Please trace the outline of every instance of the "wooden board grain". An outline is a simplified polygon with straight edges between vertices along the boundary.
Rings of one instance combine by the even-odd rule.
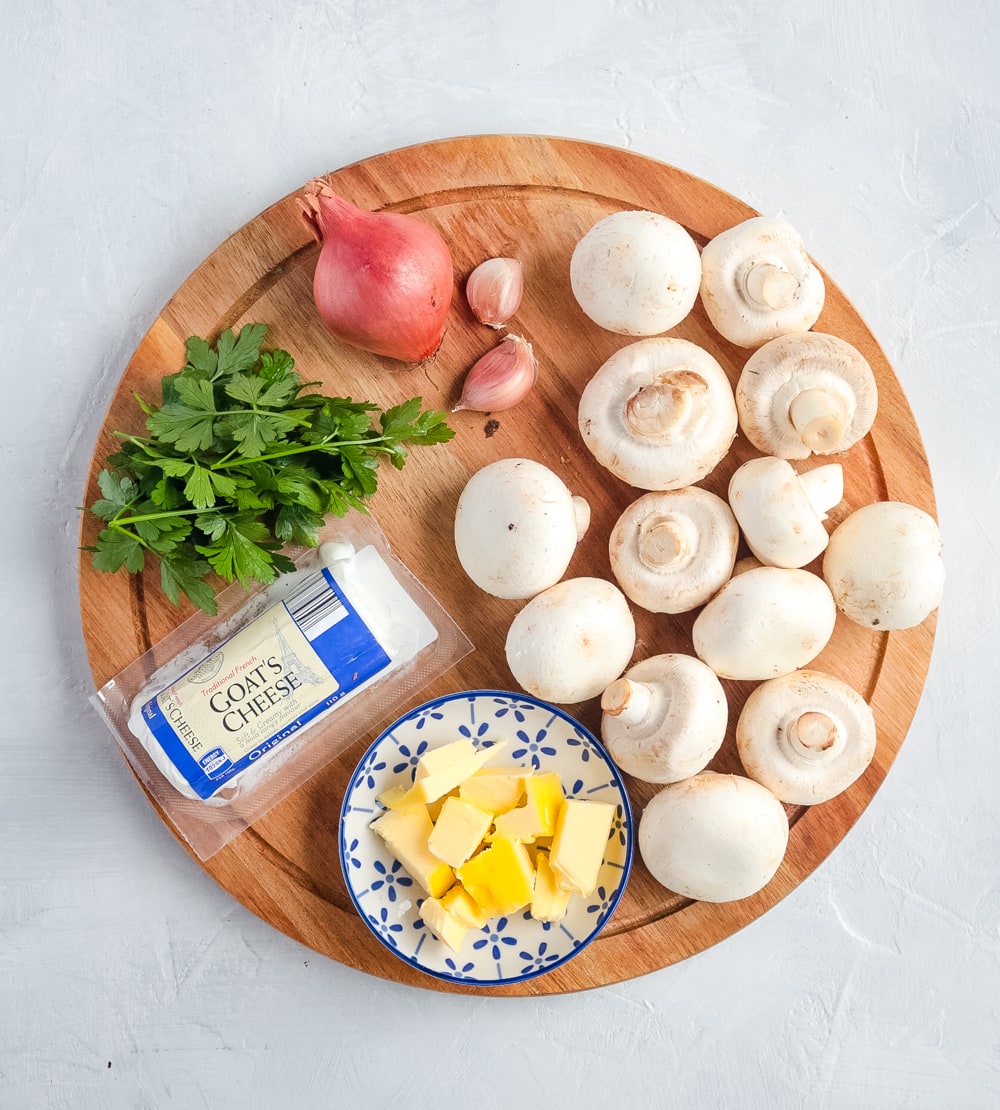
[[[539,383],[527,400],[488,428],[486,415],[462,411],[451,418],[458,435],[449,445],[414,451],[403,472],[385,471],[372,508],[394,549],[446,606],[477,650],[410,702],[474,686],[516,689],[502,651],[507,626],[522,603],[496,600],[477,592],[460,571],[451,537],[452,514],[464,482],[478,467],[503,456],[529,456],[551,467],[593,506],[592,524],[566,573],[610,577],[607,538],[620,512],[639,494],[597,467],[583,446],[576,427],[576,402],[583,385],[609,355],[628,341],[591,325],[574,302],[568,284],[569,257],[578,238],[599,219],[621,208],[645,208],[667,214],[687,227],[699,244],[755,212],[735,198],[673,167],[613,147],[536,136],[473,136],[415,146],[365,160],[327,175],[336,190],[361,207],[417,214],[440,229],[454,252],[456,295],[444,343],[433,362],[414,369],[348,349],[325,332],[314,311],[310,284],[318,251],[302,222],[298,192],[275,203],[218,247],[192,274],[162,311],[125,369],[93,453],[86,500],[96,497],[96,475],[114,445],[113,430],[142,430],[132,390],[156,398],[160,377],[182,365],[184,339],[256,321],[270,324],[268,343],[290,350],[305,378],[322,381],[324,389],[389,406],[419,393],[430,406],[452,408],[467,368],[497,341],[496,332],[475,323],[461,293],[465,276],[487,256],[518,256],[525,266],[526,296],[509,329],[531,340],[541,367]],[[435,990],[520,995],[568,992],[609,984],[668,966],[724,939],[765,912],[813,871],[847,834],[884,779],[913,718],[929,664],[936,619],[932,616],[915,630],[871,633],[839,617],[833,640],[813,665],[849,680],[872,704],[880,733],[876,757],[866,774],[839,798],[810,809],[787,807],[792,828],[787,857],[775,878],[760,894],[732,904],[710,905],[678,898],[654,883],[638,859],[626,895],[602,937],[563,968],[524,983],[500,988],[470,988],[436,981],[393,959],[358,918],[343,887],[337,852],[337,826],[342,793],[357,759],[385,722],[372,721],[371,733],[202,867],[242,904],[309,948],[367,973]],[[881,391],[878,417],[870,435],[844,456],[845,500],[831,514],[833,524],[870,500],[899,499],[934,513],[933,487],[917,427],[902,388],[873,335],[829,277],[826,306],[815,329],[839,335],[859,348],[872,363]],[[160,597],[155,581],[97,574],[84,553],[78,566],[82,624],[95,684],[100,686],[180,622],[190,610],[175,611]],[[663,651],[689,651],[693,614],[670,617],[637,612],[637,659]],[[700,304],[674,332],[709,349],[735,382],[747,354],[715,334]],[[734,723],[752,684],[729,682],[730,732],[711,768],[739,773]],[[738,435],[730,454],[702,485],[723,495],[733,470],[756,452]],[[597,701],[566,708],[596,733],[600,728]],[[637,818],[655,788],[628,780]],[[81,543],[92,542],[97,522],[83,518]]]

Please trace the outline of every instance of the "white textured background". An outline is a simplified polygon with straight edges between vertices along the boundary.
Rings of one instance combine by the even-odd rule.
[[[0,35],[0,478],[4,491],[0,756],[0,1107],[11,1108],[480,1107],[584,1106],[993,1108],[1000,1103],[1000,760],[997,756],[1000,347],[1000,8],[990,0],[670,2],[317,0],[6,0]],[[253,917],[191,863],[143,800],[86,699],[92,690],[79,627],[75,576],[76,508],[104,406],[132,351],[173,290],[224,237],[312,176],[395,147],[460,133],[537,132],[618,144],[682,167],[795,224],[883,344],[909,395],[930,456],[951,573],[928,685],[911,732],[882,790],[836,853],[787,899],[746,930],[683,964],[610,988],[538,1001],[451,997],[373,980],[313,954]]]

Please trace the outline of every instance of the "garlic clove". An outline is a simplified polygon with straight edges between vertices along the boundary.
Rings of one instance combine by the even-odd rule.
[[[519,308],[523,295],[523,271],[521,263],[516,258],[496,257],[484,261],[473,270],[466,282],[466,298],[473,313],[480,322],[496,328],[503,327]]]
[[[480,357],[467,374],[459,402],[451,411],[470,410],[485,412],[500,411],[514,407],[529,393],[537,378],[538,366],[530,343],[517,335],[506,335],[498,345]]]

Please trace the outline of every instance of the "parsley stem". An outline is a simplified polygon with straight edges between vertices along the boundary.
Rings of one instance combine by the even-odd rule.
[[[393,437],[383,435],[364,439],[339,441],[333,436],[324,439],[315,444],[307,444],[289,448],[250,458],[231,458],[227,456],[210,466],[210,470],[220,470],[238,466],[255,464],[289,456],[323,450],[331,445],[337,450],[347,447],[376,447],[380,445],[394,442]],[[387,447],[382,450],[391,450]]]
[[[119,439],[123,441],[139,447],[148,454],[152,453],[146,449],[155,443],[155,440],[149,437],[144,437],[129,433],[125,433],[120,431],[115,431],[113,434]]]
[[[122,535],[127,537],[133,541],[141,548],[151,551],[153,550],[149,542],[143,539],[139,534],[132,530],[121,526],[118,521],[114,520],[109,522],[109,528]]]
[[[227,464],[230,459],[239,451],[239,444],[236,444],[231,450],[226,453],[223,457],[210,467],[210,469],[217,469],[221,466]]]
[[[394,437],[383,435],[362,439],[338,441],[334,434],[314,444],[305,444],[249,458],[240,456],[233,457],[240,445],[235,446],[220,459],[207,465],[207,469],[214,471],[269,461],[280,458],[317,451],[321,452],[332,445],[336,449],[347,447],[371,447],[378,449],[380,445],[397,442]],[[159,451],[146,449],[156,444],[155,439],[120,433],[116,433],[121,439],[134,444],[153,456],[159,456]],[[381,450],[391,450],[384,446]]]
[[[117,527],[128,524],[132,524],[155,520],[168,519],[181,516],[200,514],[210,510],[203,508],[192,508],[188,509],[167,510],[153,513],[138,514],[126,517],[116,517],[108,523]],[[213,507],[213,511],[223,511],[218,507]]]

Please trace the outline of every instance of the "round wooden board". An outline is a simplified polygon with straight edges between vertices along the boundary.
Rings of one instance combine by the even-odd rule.
[[[548,465],[593,506],[592,524],[566,573],[611,577],[606,541],[619,514],[639,493],[599,469],[583,446],[576,427],[577,398],[586,381],[609,355],[629,341],[590,324],[569,290],[568,267],[573,245],[597,220],[618,209],[641,208],[663,212],[687,227],[699,244],[755,212],[731,195],[668,165],[614,147],[536,136],[475,136],[419,145],[371,158],[327,175],[336,190],[363,208],[415,213],[440,229],[454,252],[456,294],[444,343],[432,363],[413,369],[349,349],[325,332],[312,306],[311,279],[318,251],[300,217],[300,192],[282,199],[239,230],[204,261],[167,304],[126,367],[94,449],[86,502],[97,496],[96,476],[114,445],[113,430],[143,430],[132,390],[156,399],[160,377],[184,364],[183,341],[255,321],[269,324],[268,344],[289,350],[306,379],[321,380],[324,390],[390,406],[418,393],[431,407],[452,408],[467,368],[498,340],[494,330],[476,324],[462,297],[464,279],[477,263],[493,255],[515,255],[525,264],[526,296],[509,329],[531,340],[541,368],[537,389],[518,407],[495,417],[464,411],[450,418],[458,435],[447,445],[413,451],[404,471],[385,470],[372,509],[396,552],[438,597],[475,644],[475,651],[409,703],[467,687],[516,688],[503,656],[506,628],[521,604],[488,598],[469,583],[456,561],[451,532],[456,499],[469,475],[501,456],[527,456]],[[602,936],[566,966],[547,975],[485,993],[516,995],[560,993],[605,985],[663,968],[722,940],[762,914],[810,874],[846,835],[883,780],[912,721],[929,664],[935,625],[935,616],[907,632],[871,633],[839,617],[833,640],[813,664],[851,682],[873,705],[879,732],[877,755],[867,773],[839,798],[809,809],[790,807],[791,837],[783,866],[763,892],[739,902],[715,905],[680,899],[653,882],[638,858],[625,897]],[[373,721],[370,734],[202,866],[235,898],[272,925],[321,954],[377,976],[435,990],[484,993],[432,979],[393,959],[357,916],[342,884],[336,845],[342,793],[359,756],[386,722]],[[934,514],[932,483],[917,427],[899,383],[876,341],[842,293],[827,279],[827,304],[815,330],[837,334],[859,348],[872,364],[881,390],[878,417],[870,436],[843,456],[846,498],[831,515],[833,525],[862,503],[903,499]],[[154,570],[145,581],[96,573],[83,553],[79,568],[83,630],[95,683],[101,686],[187,616],[161,599]],[[638,637],[635,660],[664,651],[689,651],[693,613],[674,618],[636,611]],[[735,382],[748,352],[725,343],[712,329],[700,303],[674,332],[711,350]],[[711,768],[739,773],[734,724],[752,684],[727,682],[731,732]],[[702,485],[724,496],[731,473],[755,452],[739,434],[729,455]],[[597,701],[565,708],[599,733]],[[629,780],[636,820],[655,788]],[[92,543],[97,523],[85,513],[80,542]]]

